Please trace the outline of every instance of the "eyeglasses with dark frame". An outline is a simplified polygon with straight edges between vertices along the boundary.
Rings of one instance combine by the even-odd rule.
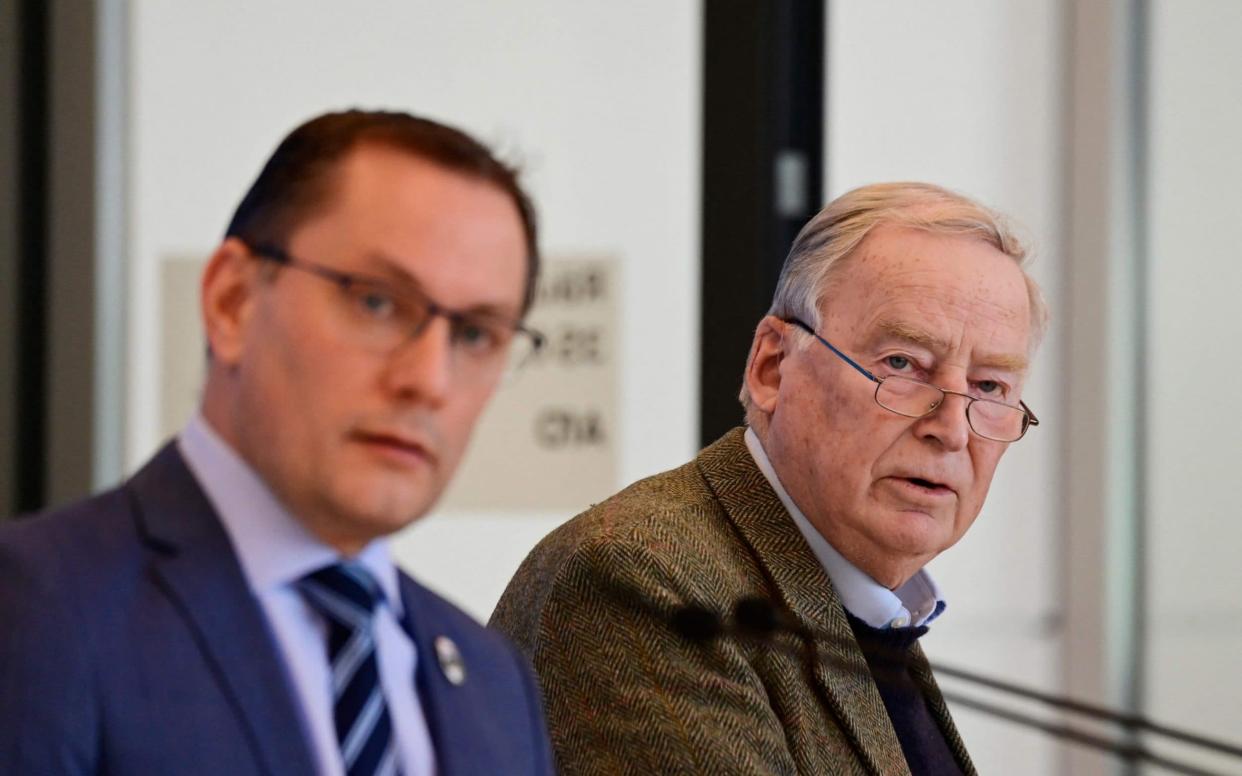
[[[285,250],[270,244],[248,245],[253,256],[280,266],[298,270],[332,283],[342,292],[340,297],[345,333],[357,346],[381,354],[392,353],[406,343],[420,336],[435,317],[446,318],[450,327],[450,341],[455,364],[475,372],[500,371],[507,367],[511,371],[521,366],[543,347],[545,339],[542,334],[524,325],[521,321],[498,314],[452,310],[437,303],[413,287],[403,289],[382,279],[343,271],[292,256]]]
[[[878,377],[852,359],[821,336],[809,325],[797,318],[784,318],[785,322],[796,326],[812,336],[851,367],[876,384],[874,399],[879,406],[898,415],[914,418],[925,417],[938,409],[948,394],[961,396],[968,399],[965,412],[968,424],[975,435],[994,441],[1015,442],[1022,438],[1030,427],[1039,425],[1039,420],[1023,401],[1017,406],[942,388],[926,382],[898,375]]]

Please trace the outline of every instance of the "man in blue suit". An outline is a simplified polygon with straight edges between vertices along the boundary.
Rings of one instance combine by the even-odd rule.
[[[509,644],[394,568],[385,537],[430,510],[460,460],[475,421],[506,369],[540,339],[521,324],[531,299],[538,261],[533,210],[512,171],[477,142],[455,129],[404,114],[351,111],[318,117],[295,129],[279,146],[242,202],[202,276],[201,305],[208,342],[208,373],[200,413],[139,472],[112,492],[0,529],[0,774],[540,774],[552,771],[540,700],[528,666]]]

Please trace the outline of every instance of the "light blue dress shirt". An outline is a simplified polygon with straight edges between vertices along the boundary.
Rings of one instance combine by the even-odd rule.
[[[748,427],[745,433],[746,444],[757,465],[776,493],[826,572],[847,611],[873,628],[887,628],[926,625],[939,616],[946,606],[939,589],[925,570],[920,570],[896,590],[890,590],[856,567],[836,550],[815,528],[792,500],[782,485],[756,434]]]
[[[307,573],[342,560],[341,554],[316,538],[286,510],[262,480],[232,448],[218,436],[201,415],[195,415],[178,438],[178,449],[223,523],[249,585],[261,605],[291,679],[315,761],[322,776],[344,776],[344,764],[334,726],[331,672],[327,649],[327,622],[305,600],[295,585]],[[384,595],[375,615],[376,656],[382,687],[393,724],[402,774],[413,776],[434,773],[434,758],[430,735],[414,684],[417,657],[413,643],[399,622],[403,614],[397,573],[386,540],[375,540],[356,557],[373,575]]]

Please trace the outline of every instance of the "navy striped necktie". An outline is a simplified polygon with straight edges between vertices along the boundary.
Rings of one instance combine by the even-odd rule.
[[[398,772],[392,726],[379,679],[373,622],[375,607],[382,597],[376,580],[358,563],[342,563],[322,568],[302,578],[298,586],[304,597],[328,622],[328,655],[331,668],[334,703],[334,722],[347,776],[394,776]]]

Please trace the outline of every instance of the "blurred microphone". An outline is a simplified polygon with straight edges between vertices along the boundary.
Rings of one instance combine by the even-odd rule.
[[[771,640],[777,633],[786,632],[808,637],[813,635],[804,631],[793,616],[760,597],[746,597],[736,601],[731,622],[703,606],[691,605],[685,606],[675,611],[672,620],[673,628],[683,637],[696,643],[706,643],[725,636],[732,636],[746,639]]]
[[[745,597],[736,601],[731,617],[722,616],[707,608],[696,605],[683,606],[673,613],[669,623],[680,636],[703,647],[724,638],[756,642],[776,651],[795,652],[795,647],[776,641],[777,634],[786,633],[802,637],[811,651],[816,641],[834,642],[833,637],[813,633],[803,627],[790,612],[761,597]],[[1013,696],[1042,703],[1053,708],[1116,724],[1129,732],[1145,732],[1242,761],[1242,747],[1155,723],[1143,717],[1027,688],[1002,680],[931,661],[932,672]],[[1121,743],[1068,726],[1049,722],[956,693],[942,692],[946,700],[996,718],[1111,753],[1129,761],[1144,761],[1175,772],[1195,776],[1221,776],[1215,773],[1159,755],[1136,743]],[[859,664],[821,656],[812,652],[815,660],[829,663],[840,670],[860,672]],[[846,646],[858,649],[857,643],[851,640]]]

